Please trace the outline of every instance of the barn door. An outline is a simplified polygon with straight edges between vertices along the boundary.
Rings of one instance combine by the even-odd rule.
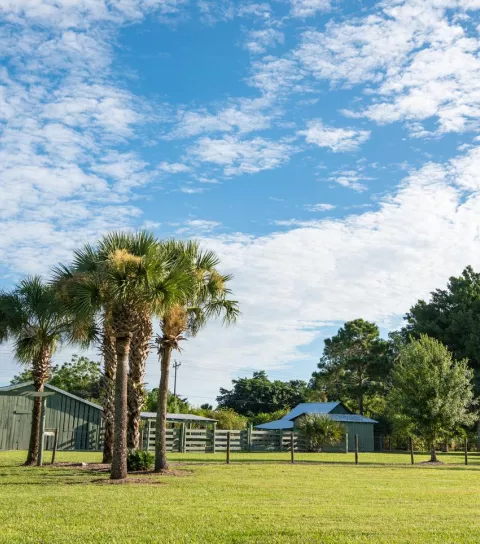
[[[31,414],[27,412],[16,412],[14,415],[14,449],[19,450],[23,450],[28,449],[31,429]]]

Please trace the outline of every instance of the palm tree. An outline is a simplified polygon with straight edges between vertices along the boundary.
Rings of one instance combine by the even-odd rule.
[[[128,419],[127,442],[128,448],[138,449],[139,445],[139,432],[141,411],[144,405],[145,399],[144,382],[146,366],[146,361],[150,352],[151,340],[153,332],[151,315],[149,310],[139,314],[139,320],[132,342],[129,359],[128,390]]]
[[[141,314],[159,311],[160,307],[167,307],[176,302],[183,293],[187,292],[192,281],[164,251],[160,251],[158,242],[150,233],[141,232],[136,234],[114,233],[107,235],[94,247],[87,244],[83,249],[75,251],[73,263],[70,267],[60,266],[55,271],[56,282],[64,282],[68,290],[69,305],[76,314],[90,319],[95,315],[103,314],[108,316],[108,325],[111,329],[111,335],[115,342],[116,361],[114,438],[111,479],[124,479],[127,474],[126,458],[127,420],[127,365],[133,337],[137,330]]]
[[[157,336],[155,341],[160,362],[161,375],[158,393],[158,402],[156,424],[155,463],[155,471],[168,470],[168,463],[166,453],[166,426],[168,391],[169,378],[172,350],[181,351],[180,342],[185,339],[185,333],[193,337],[212,318],[223,316],[223,324],[229,324],[234,323],[239,315],[238,303],[227,298],[232,292],[225,286],[232,276],[219,274],[216,268],[219,263],[219,259],[213,251],[202,252],[197,242],[188,242],[170,241],[163,245],[177,263],[194,279],[193,289],[188,296],[178,303],[162,308],[160,316],[161,335]]]
[[[34,276],[20,281],[12,291],[0,293],[0,341],[12,341],[15,358],[21,363],[31,367],[35,390],[43,393],[45,383],[50,378],[51,359],[61,341],[67,340],[71,342],[81,343],[81,337],[86,338],[86,330],[75,318],[74,314],[67,312],[62,300],[55,288],[44,283],[40,277]],[[40,435],[40,427],[42,404],[42,399],[39,395],[33,400],[31,433],[26,465],[31,465],[37,463]]]
[[[110,326],[108,313],[103,315],[103,329],[101,345],[101,352],[104,366],[102,380],[102,400],[104,428],[103,463],[112,463],[113,452],[115,405],[115,388],[116,366],[117,365],[115,340],[111,326]]]

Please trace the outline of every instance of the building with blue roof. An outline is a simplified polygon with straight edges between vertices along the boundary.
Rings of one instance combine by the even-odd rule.
[[[300,417],[306,414],[325,414],[333,420],[341,422],[345,427],[345,431],[349,438],[347,444],[344,442],[336,448],[345,450],[348,446],[349,451],[354,449],[354,436],[358,434],[359,440],[359,450],[367,452],[374,451],[374,426],[376,421],[364,416],[352,413],[343,403],[337,401],[335,402],[313,403],[302,403],[297,406],[282,418],[278,420],[256,426],[255,428],[261,430],[294,430],[295,426],[295,421]]]

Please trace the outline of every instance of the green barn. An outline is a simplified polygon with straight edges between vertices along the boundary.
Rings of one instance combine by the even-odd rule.
[[[367,417],[352,413],[342,402],[325,402],[323,403],[302,403],[295,407],[292,411],[285,415],[282,419],[256,426],[255,428],[261,430],[290,430],[294,429],[296,419],[305,414],[323,414],[344,425],[346,434],[348,437],[348,444],[344,441],[335,448],[327,448],[353,451],[354,447],[354,436],[357,435],[359,442],[359,450],[365,452],[374,452],[374,426],[376,421]]]
[[[44,391],[55,394],[46,397],[46,429],[58,429],[58,450],[74,450],[93,451],[101,449],[103,440],[102,421],[102,407],[93,403],[50,385],[46,383]],[[28,392],[34,391],[33,381],[0,388],[0,450],[24,450],[28,449],[31,428],[32,398],[28,396]],[[50,450],[53,446],[53,437],[46,437],[46,448]]]

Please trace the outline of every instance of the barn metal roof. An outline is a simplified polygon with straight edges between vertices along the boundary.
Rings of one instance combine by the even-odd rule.
[[[376,423],[376,421],[372,419],[368,418],[364,416],[352,414],[325,414],[334,421],[338,421],[344,423]],[[294,425],[294,421],[290,421],[285,419],[278,420],[256,426],[255,429],[266,430],[286,430],[293,429]]]
[[[167,413],[167,421],[192,422],[214,422],[217,420],[192,414],[181,414]],[[20,394],[21,390],[28,390],[29,387],[33,386],[33,381],[0,387],[0,396],[8,396]],[[56,393],[64,395],[86,404],[103,412],[103,407],[51,385],[47,383],[44,387]],[[155,419],[157,414],[153,412],[141,412],[141,418],[146,419]]]
[[[329,413],[341,403],[337,401],[333,402],[313,403],[302,403],[298,405],[281,419],[292,420],[301,415],[306,413],[327,414]]]
[[[204,417],[193,414],[187,414],[167,413],[167,421],[192,422],[214,422],[217,420],[213,419]],[[141,419],[156,419],[157,415],[155,412],[141,412]]]
[[[329,413],[342,403],[337,401],[338,402],[312,403],[301,403],[282,418],[278,420],[256,426],[255,429],[272,430],[286,430],[294,428],[294,420],[305,414],[324,414],[333,420],[345,423],[376,423],[376,421],[365,416],[354,414],[335,414]]]
[[[28,390],[26,389],[30,387],[34,384],[33,380],[28,382],[23,382],[23,383],[0,387],[0,395],[6,396],[15,395],[19,394],[19,391],[23,389]],[[99,410],[104,410],[101,406],[82,398],[65,391],[56,387],[46,383],[44,387],[49,390],[61,394],[79,401]]]

